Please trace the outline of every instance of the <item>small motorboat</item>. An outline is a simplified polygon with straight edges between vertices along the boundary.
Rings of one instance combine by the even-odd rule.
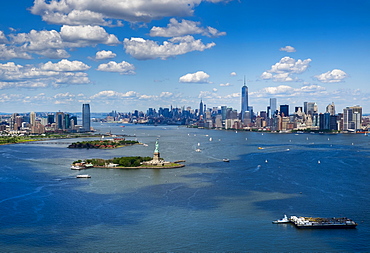
[[[224,157],[223,162],[230,162],[230,160],[225,158]]]
[[[276,224],[280,224],[289,223],[291,222],[289,218],[285,215],[283,215],[285,216],[281,219],[273,221],[272,223]]]
[[[76,178],[91,178],[91,176],[86,174],[82,175],[77,175]]]

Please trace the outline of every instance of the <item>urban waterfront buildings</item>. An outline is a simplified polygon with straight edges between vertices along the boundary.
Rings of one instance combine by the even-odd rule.
[[[64,112],[48,113],[37,113],[33,112],[22,114],[14,113],[9,116],[7,115],[2,115],[0,123],[0,132],[6,132],[12,134],[41,134],[49,132],[54,132],[58,133],[63,132],[83,132],[90,131],[91,126],[90,119],[90,108],[89,104],[83,104],[82,116],[83,126],[79,125],[78,124],[77,116],[69,113]]]
[[[234,129],[250,131],[265,131],[280,132],[303,131],[335,132],[354,133],[367,131],[370,126],[370,117],[363,117],[362,106],[345,107],[342,112],[336,114],[335,105],[333,102],[327,106],[325,112],[319,113],[318,105],[314,102],[304,102],[302,106],[294,106],[294,112],[290,112],[290,105],[284,104],[278,107],[276,98],[270,98],[267,109],[254,114],[251,106],[247,106],[248,110],[243,113],[224,105],[216,107],[206,107],[202,100],[200,101],[199,108],[193,110],[190,106],[178,108],[173,107],[156,109],[151,107],[145,112],[136,110],[128,113],[122,113],[115,111],[108,113],[103,117],[92,119],[96,121],[147,124],[161,125],[159,124],[178,125],[185,125],[193,127],[223,129]],[[15,113],[3,116],[0,125],[0,132],[40,134],[47,132],[85,132],[91,130],[91,113],[89,104],[83,104],[80,121],[81,125],[78,124],[77,115],[64,112],[48,113],[36,113],[32,112],[24,114]],[[244,103],[247,101],[242,99],[241,108],[246,108]],[[248,95],[247,90],[244,94]]]

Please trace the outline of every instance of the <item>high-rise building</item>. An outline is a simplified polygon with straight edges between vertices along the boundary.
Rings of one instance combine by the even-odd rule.
[[[270,98],[270,112],[269,116],[270,118],[274,118],[274,116],[276,116],[278,111],[277,110],[277,99],[275,98]]]
[[[326,108],[326,112],[330,114],[331,115],[335,115],[335,106],[333,101],[332,103],[327,106]]]
[[[248,87],[246,86],[246,82],[244,77],[244,84],[242,88],[241,95],[241,117],[242,121],[244,120],[244,116],[246,111],[249,111],[248,104]]]
[[[204,108],[202,100],[201,101],[199,107],[199,117],[203,115],[204,113]]]
[[[362,107],[358,106],[355,106],[351,107],[347,107],[343,109],[343,130],[346,131],[356,131],[361,129],[362,111]]]
[[[312,116],[313,115],[316,113],[318,113],[318,107],[317,103],[313,102],[309,102],[303,106],[305,106],[305,112],[306,116],[308,114]]]
[[[54,115],[53,114],[49,114],[48,116],[47,114],[47,124],[48,124],[52,125],[50,124],[55,123]]]
[[[324,113],[320,113],[319,116],[319,129],[322,130],[331,130],[330,127],[330,113],[328,112]]]
[[[31,112],[30,115],[30,124],[31,126],[35,126],[36,122],[36,113],[35,112]]]
[[[88,104],[83,104],[82,109],[82,127],[84,131],[90,131],[90,105]]]
[[[308,112],[308,108],[307,110],[308,104],[308,102],[304,102],[304,108],[303,106],[304,111],[303,109],[304,114],[306,114],[307,116]]]
[[[64,114],[63,112],[57,112],[56,115],[56,128],[60,130],[61,130],[65,129]]]
[[[280,116],[285,117],[289,117],[289,105],[280,105]]]
[[[226,120],[227,110],[227,106],[221,106],[221,110],[222,120]]]

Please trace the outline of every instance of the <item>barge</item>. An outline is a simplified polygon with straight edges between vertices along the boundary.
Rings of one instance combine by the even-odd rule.
[[[352,220],[345,217],[339,218],[328,218],[302,217],[292,216],[291,215],[290,220],[297,228],[347,228],[347,229],[351,228],[355,228],[358,224]]]

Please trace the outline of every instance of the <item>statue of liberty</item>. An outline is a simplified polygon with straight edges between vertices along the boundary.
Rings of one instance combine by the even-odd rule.
[[[157,139],[155,144],[155,148],[154,153],[159,153],[159,146],[158,139]]]

